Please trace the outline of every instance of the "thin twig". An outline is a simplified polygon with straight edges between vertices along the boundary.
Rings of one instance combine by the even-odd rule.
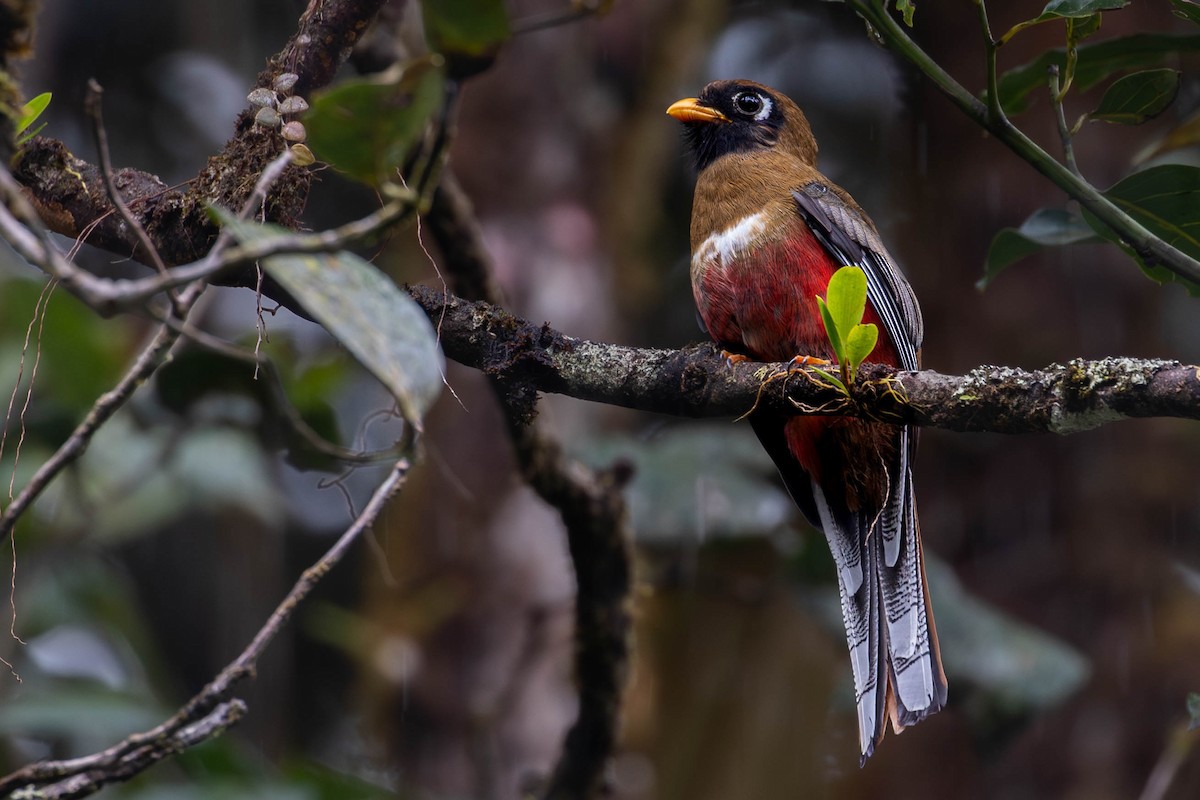
[[[38,217],[7,170],[0,167],[0,189],[6,203],[0,207],[0,232],[24,258],[58,279],[71,291],[99,313],[107,315],[139,306],[161,292],[199,280],[210,280],[229,270],[273,255],[333,252],[374,237],[411,217],[417,206],[417,193],[400,190],[381,208],[359,219],[332,229],[310,234],[286,233],[224,248],[215,259],[211,251],[202,260],[170,269],[166,275],[155,275],[133,280],[109,280],[97,277],[71,264],[50,242]]]
[[[1060,92],[1060,73],[1057,63],[1049,66],[1049,88],[1052,104],[1055,112],[1059,133],[1062,143],[1065,163],[1072,173],[1082,178],[1075,156],[1073,146],[1073,136],[1067,124],[1063,102],[1063,96]]]
[[[512,24],[512,32],[514,36],[540,31],[576,22],[599,13],[605,4],[596,0],[577,0],[565,8],[535,13],[514,20]]]
[[[31,798],[76,798],[86,796],[111,783],[127,780],[164,758],[222,733],[245,713],[245,705],[239,700],[225,700],[240,681],[254,675],[258,660],[301,603],[332,568],[337,565],[360,535],[373,524],[389,500],[404,484],[410,465],[408,459],[399,459],[375,491],[361,513],[324,555],[303,573],[243,651],[194,697],[169,719],[153,729],[132,735],[102,752],[76,759],[33,763],[0,779],[0,797],[21,789],[29,789]]]
[[[991,123],[996,125],[1009,124],[1001,104],[998,88],[998,72],[997,55],[998,47],[1004,42],[997,42],[992,34],[986,7],[986,0],[975,0],[977,6],[985,50],[985,56],[987,83],[987,110]]]
[[[164,731],[152,741],[133,747],[127,747],[122,743],[95,755],[67,761],[45,762],[31,767],[46,767],[43,773],[24,775],[20,771],[0,780],[0,792],[8,785],[14,790],[6,796],[14,799],[27,797],[31,800],[72,800],[94,794],[108,784],[126,781],[164,759],[222,734],[241,720],[247,711],[244,701],[234,699],[219,704],[204,716],[185,727],[170,731]]]
[[[12,535],[17,520],[60,472],[84,453],[95,433],[161,365],[180,334],[164,324],[139,354],[134,363],[113,388],[99,398],[82,421],[53,455],[42,464],[17,496],[4,510],[0,518],[0,539]],[[179,295],[179,306],[187,313],[203,291],[204,284],[194,284]]]
[[[89,79],[88,84],[85,108],[93,123],[93,133],[100,165],[102,178],[110,201],[127,226],[132,230],[138,242],[158,274],[162,276],[167,275],[167,268],[157,248],[150,239],[144,228],[128,207],[115,184],[106,129],[103,122],[102,105],[103,88],[95,79]],[[167,289],[167,294],[177,316],[183,317],[183,310],[174,291]]]
[[[239,346],[171,316],[163,316],[161,320],[201,347],[225,357],[251,366],[256,370],[255,379],[260,379],[270,396],[274,411],[290,432],[315,454],[346,464],[369,465],[394,460],[408,447],[402,442],[385,450],[369,451],[355,450],[330,442],[309,426],[287,396],[277,366],[267,355]]]
[[[17,520],[42,493],[60,472],[84,453],[95,433],[161,365],[180,336],[179,331],[164,323],[115,386],[99,398],[69,437],[38,470],[17,496],[0,515],[0,539],[12,535]],[[285,152],[261,173],[251,196],[241,210],[243,215],[249,214],[290,162],[290,153]],[[184,315],[180,320],[184,320],[208,284],[196,280],[180,293],[177,305]],[[215,262],[231,240],[231,234],[223,230],[207,256]],[[41,241],[49,260],[61,255],[47,237]],[[7,173],[0,169],[0,183]]]
[[[1194,730],[1189,730],[1187,724],[1181,723],[1168,732],[1165,748],[1154,766],[1138,800],[1162,800],[1170,794],[1172,788],[1177,785],[1176,779],[1200,740]],[[1176,796],[1189,794],[1184,787]]]

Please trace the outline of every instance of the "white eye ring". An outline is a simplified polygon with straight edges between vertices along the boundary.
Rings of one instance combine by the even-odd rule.
[[[772,110],[772,102],[769,98],[760,96],[762,101],[763,105],[759,112],[752,118],[756,121],[762,121],[768,118]]]
[[[755,121],[762,121],[768,118],[771,113],[773,107],[771,99],[759,93],[748,91],[738,94],[734,99],[735,105],[738,105],[743,98],[757,101],[760,105],[759,109],[755,112],[752,118]],[[743,113],[747,113],[749,109],[739,109]]]

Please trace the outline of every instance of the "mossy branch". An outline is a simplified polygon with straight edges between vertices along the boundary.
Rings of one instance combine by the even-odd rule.
[[[845,415],[966,432],[1071,434],[1125,418],[1171,417],[1200,420],[1200,367],[1164,360],[1120,358],[1097,360],[1076,359],[1035,370],[983,365],[960,377],[927,370],[904,372],[876,364],[863,364],[849,405],[838,388],[815,378],[811,370],[787,364],[729,363],[713,345],[705,344],[678,350],[640,349],[573,338],[543,324],[530,323],[488,303],[466,301],[440,290],[417,286],[408,290],[430,317],[439,321],[442,345],[448,357],[522,390],[558,393],[586,400],[684,417],[739,417],[753,408],[793,414]]]

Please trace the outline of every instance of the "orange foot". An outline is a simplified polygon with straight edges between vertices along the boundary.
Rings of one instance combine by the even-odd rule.
[[[726,350],[721,350],[720,353],[723,358],[731,365],[746,362],[751,359],[747,356],[742,354],[732,353]]]
[[[829,365],[833,363],[830,360],[808,355],[797,355],[792,358],[789,363],[791,367],[804,367],[814,365]]]

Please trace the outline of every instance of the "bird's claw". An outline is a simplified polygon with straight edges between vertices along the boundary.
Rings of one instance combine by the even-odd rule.
[[[741,354],[735,353],[725,350],[721,350],[720,354],[729,365],[739,364],[751,360],[748,356]]]

